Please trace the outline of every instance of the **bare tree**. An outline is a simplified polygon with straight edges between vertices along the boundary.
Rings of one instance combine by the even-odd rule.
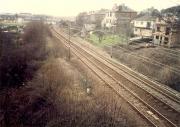
[[[95,31],[94,33],[98,36],[99,40],[99,41],[101,44],[104,34],[105,36],[104,32],[100,31]]]

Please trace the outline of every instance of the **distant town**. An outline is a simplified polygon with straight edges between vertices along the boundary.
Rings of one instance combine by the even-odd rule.
[[[156,9],[152,7],[146,10],[139,12],[137,12],[123,4],[119,5],[115,4],[114,5],[111,10],[105,9],[87,12],[83,12],[78,15],[74,18],[68,18],[56,17],[44,15],[34,15],[30,13],[24,13],[14,14],[8,13],[0,14],[0,24],[4,24],[3,23],[11,25],[16,24],[22,25],[28,22],[39,21],[43,21],[48,24],[56,24],[70,21],[72,26],[78,26],[81,31],[81,36],[84,37],[88,35],[92,31],[96,31],[98,30],[106,32],[110,32],[128,35],[130,38],[132,37],[151,38],[155,44],[171,46],[174,46],[179,43],[178,40],[180,40],[178,35],[180,34],[180,25],[179,20],[180,14],[178,13],[180,9],[180,6],[165,9],[160,12]],[[1,25],[2,28],[7,26]]]
[[[21,13],[0,13],[0,127],[180,127],[180,5],[160,10],[153,7],[148,8],[139,12],[124,4],[114,4],[109,0],[112,6],[109,10],[98,5],[99,1],[92,0],[88,1],[93,5],[85,4],[89,7],[97,6],[100,9],[84,12],[78,11],[84,0],[71,1],[73,0],[59,1],[38,1],[32,0],[25,3],[17,2],[13,5],[14,0],[6,0],[14,6],[1,4],[4,9],[11,11],[15,8],[23,11],[22,7],[28,10],[30,4],[35,5],[33,10],[41,10],[40,7],[49,8],[49,3],[54,10],[43,10],[54,15],[61,13],[66,14],[78,12],[76,16],[72,17],[59,17],[43,14]],[[134,8],[143,8],[144,5],[139,6],[140,1],[130,1]],[[168,7],[172,1],[160,0],[159,3],[167,2]],[[163,8],[156,4],[156,0],[152,6]]]
[[[161,12],[154,8],[153,7],[138,13],[132,9],[123,4],[119,5],[115,4],[112,8],[111,10],[103,9],[97,11],[85,12],[79,14],[76,19],[76,24],[82,27],[83,27],[83,31],[82,36],[84,36],[88,34],[86,33],[94,30],[99,29],[117,34],[124,34],[129,36],[130,38],[133,37],[148,38],[153,39],[154,44],[173,46],[178,45],[180,39],[178,35],[180,35],[180,16],[179,12],[180,10],[180,6],[169,8],[161,11]]]

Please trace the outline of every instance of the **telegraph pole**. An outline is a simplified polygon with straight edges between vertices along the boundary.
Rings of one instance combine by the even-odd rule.
[[[111,45],[111,59],[113,54],[113,52],[112,54],[113,50],[113,45]]]
[[[113,41],[115,38],[115,25],[113,25],[113,33],[112,31],[113,35]],[[113,44],[111,44],[111,59],[113,56]]]
[[[131,30],[131,22],[129,20],[127,30],[127,36],[126,34],[127,38],[127,45],[129,45],[129,39],[131,35],[130,36]]]
[[[71,34],[70,36],[71,30],[71,23],[69,21],[69,44],[68,55],[69,61],[71,56],[71,52],[70,49],[71,51],[70,47],[70,42],[71,44],[70,39]]]

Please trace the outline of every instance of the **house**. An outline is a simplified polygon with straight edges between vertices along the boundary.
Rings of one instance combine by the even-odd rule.
[[[106,13],[108,10],[106,9],[102,9],[100,10],[87,12],[83,12],[79,14],[76,18],[76,23],[77,25],[82,27],[86,24],[92,24],[98,26],[96,27],[101,27],[101,23],[104,18]]]
[[[84,24],[84,25],[81,31],[81,37],[84,37],[88,34],[86,33],[90,33],[90,32],[95,30],[96,26],[95,24]]]
[[[80,13],[76,18],[76,25],[80,26],[82,28],[81,32],[81,36],[84,37],[90,33],[90,32],[101,28],[101,23],[104,18],[106,13],[109,10],[105,9],[101,9],[101,10],[86,12]]]
[[[18,17],[16,22],[19,23],[24,23],[24,19],[20,17]]]
[[[88,19],[87,17],[88,20],[88,23],[92,24],[101,25],[101,23],[105,16],[108,11],[107,9],[103,9],[95,11],[90,11],[87,15]]]
[[[153,40],[154,44],[162,45],[170,47],[172,47],[180,45],[180,22],[176,17],[172,16],[173,17],[169,17],[157,18],[156,20],[155,27],[155,31],[153,35],[154,36]]]
[[[1,14],[0,17],[0,22],[9,23],[15,23],[17,18],[18,17],[14,14],[8,13],[3,13],[5,14]]]
[[[157,17],[156,16],[152,16],[148,14],[145,15],[137,18],[132,21],[134,27],[133,32],[135,36],[144,38],[144,37],[148,38],[152,38],[153,36],[154,27],[155,21]]]
[[[127,27],[128,24],[129,26],[130,21],[136,17],[137,16],[137,12],[136,12],[133,10],[124,5],[124,4],[117,6],[117,4],[115,4],[113,8],[108,13],[107,11],[106,15],[101,24],[103,28],[114,29],[112,30],[116,29],[116,30],[123,27]]]
[[[109,28],[109,29],[116,25],[117,21],[116,15],[115,12],[111,11],[107,12],[104,19],[103,20],[101,26],[102,24],[102,28]]]
[[[31,19],[33,15],[34,14],[28,13],[20,13],[16,16],[18,17],[17,22],[22,23],[27,23],[27,22],[31,21]]]

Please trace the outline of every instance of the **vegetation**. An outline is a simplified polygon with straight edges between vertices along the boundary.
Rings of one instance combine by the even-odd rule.
[[[161,13],[156,9],[152,7],[150,8],[149,8],[140,12],[137,17],[146,16],[144,15],[152,16],[153,18],[153,16],[157,17],[161,15]]]
[[[85,18],[84,17],[88,14],[85,12],[83,12],[79,14],[78,15],[76,18],[76,24],[81,27],[84,25],[82,24],[85,24],[87,22]]]
[[[126,116],[122,116],[123,112],[120,105],[117,104],[112,94],[108,95],[100,92],[96,95],[87,95],[85,90],[87,86],[93,86],[92,78],[88,75],[80,72],[82,66],[79,66],[79,63],[70,63],[66,61],[66,56],[68,51],[56,38],[52,37],[48,27],[42,23],[29,23],[25,29],[25,33],[21,36],[22,40],[16,40],[12,37],[11,41],[7,40],[9,47],[3,40],[3,51],[2,53],[4,57],[1,66],[1,70],[6,74],[2,74],[1,78],[3,77],[7,78],[7,82],[1,80],[1,84],[4,89],[0,91],[0,97],[1,101],[0,106],[0,126],[5,127],[46,127],[68,127],[91,126],[96,127],[103,126],[101,127],[114,126],[121,126],[132,125],[127,123],[127,119]],[[12,50],[12,52],[6,52],[7,48]],[[23,86],[20,84],[26,84]]]
[[[97,34],[91,34],[87,40],[91,42],[93,44],[99,46],[106,46],[114,44],[126,42],[123,40],[125,40],[124,36],[113,35],[111,34],[106,34],[100,37],[102,38],[100,40],[99,37]]]
[[[118,44],[117,46],[113,46],[113,57],[120,61],[122,63],[133,69],[138,72],[141,73],[146,76],[161,83],[169,86],[174,89],[178,91],[180,91],[179,82],[180,84],[180,74],[178,73],[176,73],[169,68],[165,66],[159,65],[154,63],[153,61],[156,61],[163,64],[168,65],[171,67],[176,67],[178,68],[180,62],[178,58],[174,57],[170,57],[170,55],[168,52],[164,52],[164,51],[160,46],[158,49],[154,48],[147,48],[141,44],[131,45],[124,45]],[[111,49],[107,47],[105,49],[109,54],[111,53]],[[141,57],[146,57],[144,59]],[[150,59],[149,60],[145,59],[146,58]]]
[[[170,8],[164,9],[161,11],[163,14],[173,14],[179,17],[180,19],[180,6],[175,6]]]
[[[40,61],[44,59],[45,59],[46,54],[45,45],[45,37],[49,34],[47,29],[49,29],[42,23],[29,23],[26,28],[25,31],[24,35],[22,35],[22,37],[10,33],[2,33],[1,31],[1,49],[0,70],[1,73],[0,78],[0,86],[1,88],[6,87],[15,87],[21,85],[26,81],[32,78],[35,71],[36,70],[38,69]],[[19,38],[23,38],[20,41]]]
[[[41,94],[44,98],[47,98],[49,102],[53,103],[54,108],[56,109],[49,114],[52,118],[47,121],[46,127],[67,127],[75,126],[73,127],[86,126],[91,126],[96,127],[100,126],[104,127],[109,126],[124,126],[128,123],[121,122],[127,119],[121,116],[122,111],[121,109],[121,105],[118,105],[112,96],[108,96],[102,95],[92,100],[78,87],[73,85],[77,81],[81,82],[81,80],[77,80],[79,74],[75,70],[71,70],[72,66],[67,63],[61,58],[60,61],[54,60],[49,62],[42,67],[37,76],[31,83],[31,84],[36,86],[36,91]],[[117,116],[123,120],[116,120]]]

